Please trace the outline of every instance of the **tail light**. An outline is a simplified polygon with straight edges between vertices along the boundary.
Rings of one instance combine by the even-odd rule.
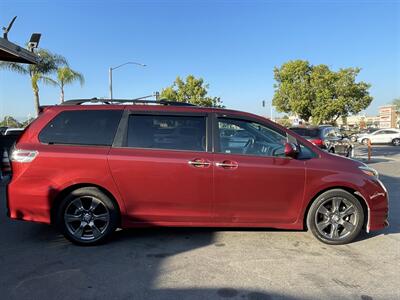
[[[313,139],[308,141],[310,141],[310,142],[319,147],[323,147],[324,145],[324,144],[323,140],[319,139]]]
[[[11,161],[16,162],[23,163],[27,163],[31,162],[36,158],[39,153],[38,151],[34,150],[28,150],[14,149],[11,153]]]
[[[8,156],[8,152],[5,150],[3,152],[1,166],[1,170],[0,170],[2,174],[9,173],[11,172],[11,168],[10,161]]]

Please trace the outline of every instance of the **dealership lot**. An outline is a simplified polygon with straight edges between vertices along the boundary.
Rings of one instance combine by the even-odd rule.
[[[379,171],[390,195],[390,227],[383,231],[364,235],[355,242],[345,246],[329,246],[319,242],[306,232],[267,230],[185,229],[139,229],[118,231],[109,244],[93,247],[80,247],[70,244],[50,226],[9,220],[5,215],[4,185],[1,189],[2,199],[0,206],[0,291],[3,299],[45,299],[49,298],[70,299],[220,299],[376,299],[399,299],[400,260],[400,147],[383,146],[372,149],[374,157],[370,164]],[[359,147],[356,152],[357,157],[366,158],[365,147]]]

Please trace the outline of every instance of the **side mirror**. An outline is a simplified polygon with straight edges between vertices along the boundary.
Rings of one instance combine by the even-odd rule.
[[[299,152],[296,145],[293,143],[286,143],[284,149],[284,153],[286,157],[296,158]]]

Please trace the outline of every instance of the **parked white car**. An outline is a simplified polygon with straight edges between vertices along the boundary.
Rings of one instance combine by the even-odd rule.
[[[389,128],[387,129],[381,129],[374,132],[370,134],[360,135],[357,139],[358,142],[366,145],[368,142],[368,140],[370,140],[372,144],[392,144],[396,146],[400,146],[400,129],[393,128]]]

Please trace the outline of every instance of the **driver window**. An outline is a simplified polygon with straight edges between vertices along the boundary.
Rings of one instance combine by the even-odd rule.
[[[284,148],[286,141],[286,134],[283,132],[279,132],[273,129],[258,123],[238,119],[220,118],[218,120],[219,131],[220,149],[222,153],[251,155],[262,156],[284,156]]]

